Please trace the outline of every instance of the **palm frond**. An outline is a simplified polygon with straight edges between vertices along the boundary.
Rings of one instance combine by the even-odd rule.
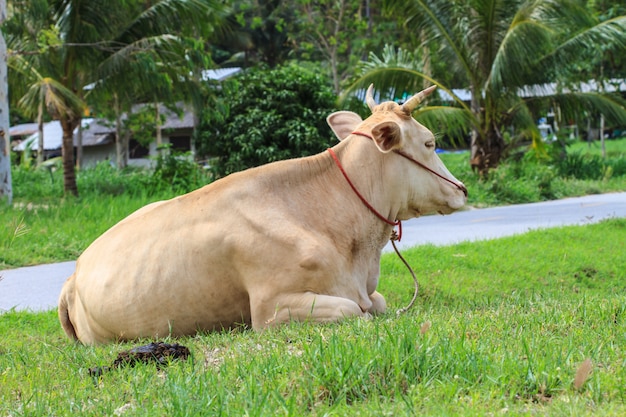
[[[545,51],[544,49],[550,42],[551,37],[555,35],[551,28],[541,21],[533,18],[533,9],[528,6],[535,3],[527,3],[527,6],[520,8],[506,31],[497,51],[490,69],[486,87],[496,94],[504,89],[510,90],[536,81],[528,79],[534,73],[529,70]]]
[[[340,101],[344,102],[349,96],[356,95],[363,99],[365,90],[372,82],[378,95],[378,101],[386,99],[401,99],[422,90],[425,79],[450,95],[457,105],[465,110],[470,111],[466,104],[451,90],[435,79],[421,71],[421,64],[414,54],[400,49],[396,51],[391,47],[385,47],[382,59],[371,53],[368,61],[361,64],[357,72],[361,74],[343,92]]]
[[[42,77],[35,65],[34,65],[22,55],[10,55],[7,62],[8,67],[15,71],[20,75],[22,84],[27,84],[31,82],[35,82],[41,79]]]
[[[453,56],[453,60],[462,67],[465,74],[470,78],[473,73],[470,55],[465,48],[467,44],[463,40],[467,34],[462,28],[463,24],[454,18],[462,14],[455,10],[461,7],[467,8],[465,2],[428,0],[417,0],[410,2],[399,0],[387,0],[386,5],[387,14],[406,16],[404,23],[406,30],[419,36],[425,36],[420,41],[425,42],[435,41],[443,43],[442,47]]]
[[[183,33],[196,34],[201,33],[206,34],[211,31],[218,31],[223,29],[223,22],[228,10],[224,2],[216,0],[162,0],[149,7],[128,25],[121,33],[118,40],[124,43],[131,43],[135,40],[147,36],[152,36],[167,33]],[[180,21],[188,22],[186,26],[181,28]]]
[[[138,74],[141,75],[141,69],[142,59],[150,55],[155,57],[163,58],[164,62],[176,60],[181,56],[182,41],[179,37],[168,34],[145,37],[123,46],[107,57],[98,66],[96,74],[98,79],[102,79],[127,72],[133,68],[139,66],[139,70]],[[144,72],[150,68],[143,67]]]
[[[472,128],[477,122],[472,113],[464,109],[456,107],[440,106],[426,106],[417,109],[414,113],[414,118],[432,131],[436,135],[445,135],[453,143],[457,144],[463,142]]]
[[[537,151],[542,152],[544,151],[544,146],[541,135],[537,126],[533,115],[528,106],[526,101],[518,98],[513,106],[511,106],[509,112],[510,124],[514,129],[515,134],[513,136],[514,143],[522,141],[526,141],[530,140],[533,148]]]
[[[558,105],[565,120],[574,120],[584,114],[602,114],[609,123],[623,126],[626,125],[626,101],[618,95],[598,92],[569,92],[571,93],[558,94],[548,97],[546,97]]]
[[[33,117],[36,115],[39,104],[43,101],[50,114],[53,118],[58,118],[62,116],[67,116],[71,118],[80,117],[85,109],[84,103],[79,97],[57,80],[52,79],[48,77],[43,77],[33,84],[32,84],[25,95],[18,101],[18,105],[29,115]]]
[[[586,26],[578,26],[576,31],[570,31],[553,49],[550,53],[543,57],[544,61],[557,63],[561,66],[567,66],[574,63],[580,59],[581,51],[597,51],[601,52],[609,50],[622,50],[626,49],[626,16],[621,16],[599,23],[591,25],[588,21]]]

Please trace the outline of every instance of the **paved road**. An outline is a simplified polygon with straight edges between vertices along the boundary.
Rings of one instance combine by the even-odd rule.
[[[547,202],[464,211],[447,216],[429,216],[404,222],[402,241],[397,245],[400,249],[422,244],[446,245],[465,241],[482,240],[523,233],[532,229],[554,227],[566,225],[582,225],[597,222],[607,218],[626,217],[626,192],[587,196]],[[75,262],[51,264],[0,271],[0,314],[10,309],[40,311],[55,308],[61,288],[67,277],[73,273]],[[393,250],[389,243],[384,251]]]

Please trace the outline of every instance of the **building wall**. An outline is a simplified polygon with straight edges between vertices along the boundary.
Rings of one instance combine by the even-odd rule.
[[[85,168],[94,166],[98,163],[107,160],[111,161],[114,165],[116,162],[116,153],[115,144],[114,143],[105,145],[97,146],[91,146],[83,147],[83,154],[81,167]]]

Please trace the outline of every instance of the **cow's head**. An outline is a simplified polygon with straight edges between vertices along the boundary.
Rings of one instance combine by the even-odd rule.
[[[393,167],[390,171],[396,177],[394,181],[383,179],[390,184],[397,184],[403,194],[407,192],[408,206],[399,212],[397,218],[401,220],[436,212],[443,214],[449,213],[460,208],[466,203],[467,191],[462,183],[450,173],[435,152],[436,145],[434,134],[411,117],[412,112],[422,100],[434,90],[435,86],[430,87],[410,98],[402,105],[390,101],[377,104],[372,95],[373,85],[370,85],[365,99],[373,114],[364,121],[357,113],[345,111],[336,112],[327,117],[327,121],[336,135],[341,140],[357,135],[371,138],[378,149],[383,154],[394,153],[393,158],[386,161]]]

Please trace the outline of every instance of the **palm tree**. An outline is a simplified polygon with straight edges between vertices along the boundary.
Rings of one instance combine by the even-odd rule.
[[[221,2],[214,0],[163,0],[145,9],[139,8],[129,15],[133,16],[118,33],[111,43],[118,46],[110,51],[98,65],[95,72],[96,78],[95,87],[89,94],[97,97],[108,96],[115,112],[118,159],[118,167],[126,166],[128,159],[128,144],[129,134],[122,133],[120,114],[132,111],[133,104],[148,103],[155,105],[157,143],[160,137],[158,103],[171,103],[183,100],[199,113],[203,86],[200,72],[213,64],[206,50],[206,41],[212,37],[223,36],[227,31],[226,18],[228,10]]]
[[[561,87],[551,93],[544,91],[534,97],[522,97],[520,91],[529,86],[539,86],[558,81],[563,68],[575,63],[581,52],[595,48],[599,42],[619,48],[626,46],[626,16],[621,16],[599,23],[577,2],[564,0],[386,0],[387,11],[403,16],[405,29],[421,35],[414,40],[438,46],[437,56],[445,65],[446,74],[431,74],[422,69],[415,56],[404,51],[397,52],[387,49],[382,60],[374,56],[364,66],[359,78],[349,87],[348,92],[354,92],[373,82],[380,91],[408,91],[421,89],[423,80],[436,84],[450,96],[456,106],[424,108],[415,115],[427,123],[456,127],[463,126],[471,133],[471,165],[483,175],[497,166],[512,142],[507,137],[531,139],[536,147],[540,144],[540,136],[531,111],[532,101],[547,101],[560,108],[564,117],[583,109],[596,109],[612,120],[626,121],[626,108],[623,100],[617,96],[594,92],[586,93],[578,91],[566,94]],[[466,103],[443,82],[443,78],[461,80],[470,91],[470,101]]]
[[[84,102],[72,92],[59,82],[49,77],[43,77],[33,67],[29,67],[31,73],[36,77],[34,81],[30,86],[27,93],[19,100],[18,104],[24,111],[26,115],[32,116],[37,118],[39,134],[38,143],[37,166],[40,166],[43,161],[44,140],[43,135],[43,111],[45,106],[49,115],[54,119],[58,119],[61,117],[71,117],[82,114],[85,108]]]
[[[35,50],[32,54],[38,58],[32,61],[32,66],[46,65],[45,80],[52,80],[79,102],[85,99],[85,86],[94,86],[94,97],[106,90],[110,96],[125,95],[124,103],[130,103],[127,92],[142,94],[154,87],[156,67],[165,68],[173,87],[179,84],[179,78],[188,79],[187,74],[174,71],[189,71],[189,65],[181,66],[181,62],[188,62],[188,41],[180,35],[192,34],[201,38],[210,34],[221,23],[223,6],[218,0],[164,0],[146,3],[139,0],[112,2],[108,0],[50,0],[47,5],[50,11],[41,17],[51,20],[57,38],[46,47],[45,60],[42,51]],[[59,120],[63,129],[62,154],[65,192],[77,195],[74,158],[73,132],[80,122],[83,115],[82,111],[58,111],[62,108],[75,110],[69,101],[65,107],[61,106],[48,109],[52,117]],[[150,55],[149,61],[143,58]]]

